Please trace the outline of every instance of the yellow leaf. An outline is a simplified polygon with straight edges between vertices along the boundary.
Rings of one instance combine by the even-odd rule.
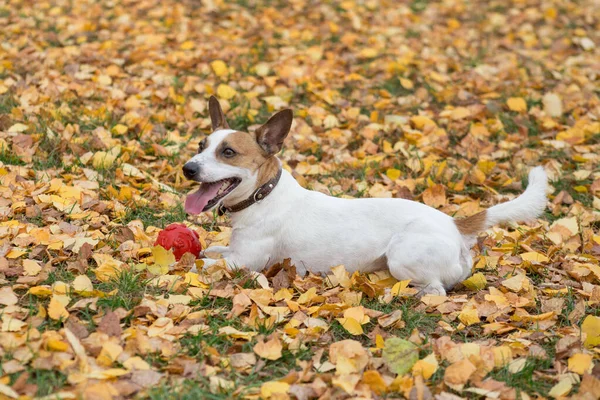
[[[266,342],[260,341],[253,347],[253,350],[259,357],[270,360],[276,360],[282,357],[282,349],[283,349],[281,341],[277,338],[274,338]]]
[[[359,52],[359,56],[365,58],[373,58],[377,56],[378,55],[378,51],[374,48],[370,47],[366,47],[368,48],[364,48]]]
[[[520,291],[524,289],[522,288],[528,287],[528,282],[527,278],[523,275],[522,274],[518,274],[506,280],[505,280],[501,283],[502,285],[503,286],[515,292],[519,292]]]
[[[49,317],[55,320],[65,319],[68,318],[69,314],[65,307],[59,299],[59,295],[54,295],[51,300],[48,306],[48,313]]]
[[[21,257],[21,256],[26,254],[26,251],[24,251],[19,249],[13,248],[7,253],[5,257],[11,259],[15,259]]]
[[[551,397],[558,398],[566,396],[571,390],[573,385],[572,383],[572,379],[569,377],[565,377],[554,386],[552,388],[549,392],[548,395]]]
[[[363,382],[368,385],[371,390],[377,394],[380,395],[386,392],[387,386],[383,378],[378,371],[374,370],[365,371],[362,377]]]
[[[88,378],[93,379],[98,379],[102,380],[106,379],[110,379],[125,375],[130,373],[130,371],[124,369],[118,368],[111,368],[106,370],[98,370],[91,372],[88,376]]]
[[[420,130],[427,126],[437,126],[435,122],[429,118],[421,115],[416,115],[418,116],[412,116],[410,120],[413,124],[416,129],[420,129]]]
[[[435,185],[427,189],[423,193],[423,202],[428,205],[435,208],[441,207],[446,204],[446,194],[445,187],[440,184],[435,184]]]
[[[117,156],[104,151],[99,151],[94,154],[92,160],[92,164],[95,169],[108,169],[113,165],[116,160]]]
[[[1,382],[0,383],[0,392],[3,396],[3,397],[15,399],[24,397],[20,395],[9,386]],[[9,383],[8,381],[5,383]]]
[[[519,97],[512,97],[507,100],[507,104],[510,110],[512,111],[519,112],[523,112],[527,111],[527,106],[526,102],[523,98]]]
[[[343,265],[339,265],[330,269],[333,275],[328,275],[328,278],[333,286],[339,285],[344,288],[349,288],[352,283],[349,274]]]
[[[220,84],[217,89],[217,94],[219,97],[223,99],[228,100],[234,97],[237,93],[237,91],[230,86],[226,84]]]
[[[36,287],[31,287],[28,292],[28,293],[38,297],[46,297],[52,295],[53,292],[51,288],[47,286],[34,286]]]
[[[195,47],[195,43],[194,42],[190,40],[191,41],[187,41],[183,42],[180,46],[180,49],[185,51],[186,50],[190,50],[194,48]]]
[[[600,317],[592,315],[588,315],[583,322],[581,326],[581,332],[587,335],[583,344],[587,347],[592,347],[600,345]]]
[[[469,360],[465,359],[452,364],[446,368],[444,376],[444,382],[450,387],[455,390],[460,391],[468,381],[472,375],[477,369]]]
[[[140,357],[139,356],[135,356],[130,358],[123,362],[123,365],[126,369],[131,370],[150,370],[151,366],[144,360]]]
[[[472,114],[471,113],[469,109],[465,107],[458,107],[452,110],[450,115],[452,120],[460,120],[468,117]]]
[[[18,298],[11,287],[7,286],[0,288],[0,305],[10,306],[18,304]]]
[[[391,294],[395,296],[399,296],[408,295],[414,293],[408,286],[410,282],[410,280],[403,280],[394,284],[393,288],[392,286]]]
[[[24,274],[28,276],[36,276],[40,272],[42,268],[37,261],[27,259],[23,261]]]
[[[387,177],[394,181],[400,178],[401,174],[401,171],[397,169],[392,168],[388,168],[390,169],[387,169],[386,174]]]
[[[216,60],[210,63],[213,72],[219,77],[223,77],[227,75],[229,71],[225,62],[221,60]]]
[[[77,292],[92,292],[93,290],[93,285],[90,279],[87,275],[78,275],[74,280],[72,284],[73,289]]]
[[[475,308],[471,308],[469,309],[463,309],[459,315],[458,317],[461,322],[465,325],[469,326],[480,322],[480,321],[477,310]]]
[[[495,161],[487,160],[480,160],[477,164],[478,169],[482,171],[485,175],[489,175],[497,163]]]
[[[275,395],[282,394],[286,394],[290,388],[290,384],[285,382],[277,381],[270,381],[262,384],[260,391],[262,398],[268,399]]]
[[[568,370],[576,373],[580,375],[584,375],[586,373],[590,373],[593,366],[592,360],[592,356],[590,354],[576,353],[568,359]]]
[[[224,334],[236,339],[251,340],[253,336],[254,337],[258,334],[254,332],[243,332],[236,329],[230,326],[226,326],[219,329],[219,334]]]
[[[297,301],[300,304],[307,304],[311,302],[317,296],[315,287],[312,287],[305,292],[301,294]]]
[[[16,123],[8,128],[8,132],[11,133],[20,133],[26,131],[28,128],[28,126],[21,123]]]
[[[350,334],[355,335],[361,335],[364,333],[363,329],[361,325],[356,319],[350,317],[348,318],[337,318],[338,321]]]
[[[484,289],[487,285],[487,281],[485,277],[482,273],[479,272],[474,274],[469,278],[467,280],[463,281],[463,285],[467,288],[471,290],[476,290],[478,291]]]
[[[167,250],[160,245],[152,247],[152,252],[154,261],[153,265],[148,266],[148,270],[155,275],[163,275],[168,273],[170,267],[176,263],[176,258],[171,250]]]
[[[399,375],[405,374],[409,372],[418,360],[419,356],[417,346],[413,343],[407,340],[395,337],[391,337],[385,341],[385,346],[382,353],[383,358],[391,371]]]
[[[499,346],[493,348],[494,357],[494,361],[495,367],[499,368],[504,366],[508,364],[512,361],[512,351],[510,347],[506,346]]]
[[[431,353],[423,359],[416,362],[412,369],[413,375],[421,375],[425,379],[429,379],[438,369],[439,365],[434,353]]]
[[[93,270],[95,274],[97,279],[103,282],[106,282],[115,277],[119,274],[122,269],[123,263],[115,259],[111,255],[101,253],[97,253],[92,256],[93,258],[99,266],[99,267]]]
[[[387,154],[390,154],[394,152],[393,147],[389,141],[385,140],[384,139],[383,146],[383,152]]]
[[[525,261],[537,262],[538,263],[547,262],[549,261],[548,257],[547,257],[540,253],[536,252],[527,252],[520,254],[521,258]]]
[[[400,78],[400,80],[401,86],[408,90],[412,90],[414,87],[414,85],[412,81],[408,79],[404,78]]]
[[[67,351],[69,347],[68,344],[60,340],[56,339],[49,339],[47,343],[46,343],[48,350],[53,351],[59,352],[63,352]]]
[[[119,345],[113,342],[104,342],[100,353],[96,359],[97,363],[106,367],[110,367],[117,359],[122,352],[123,352],[123,348]]]
[[[1,327],[2,332],[17,332],[21,330],[22,328],[27,326],[28,325],[24,322],[9,315],[5,314],[3,315],[2,316],[2,329]]]
[[[115,134],[119,135],[123,135],[127,133],[128,129],[129,128],[125,125],[121,124],[118,124],[114,126],[111,131]]]
[[[343,314],[345,318],[352,318],[354,319],[362,325],[367,323],[371,320],[370,319],[365,313],[365,309],[361,306],[356,306],[358,307],[352,307],[345,310]]]
[[[341,375],[361,373],[368,363],[369,359],[369,355],[360,342],[350,339],[346,339],[332,344],[329,348],[329,359],[336,367],[336,374]]]

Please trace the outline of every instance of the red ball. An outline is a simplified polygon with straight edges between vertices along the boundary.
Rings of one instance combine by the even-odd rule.
[[[187,252],[192,253],[197,259],[202,249],[199,239],[199,234],[184,225],[175,223],[168,226],[162,231],[160,232],[154,245],[159,245],[166,249],[172,249],[174,255],[177,261]]]

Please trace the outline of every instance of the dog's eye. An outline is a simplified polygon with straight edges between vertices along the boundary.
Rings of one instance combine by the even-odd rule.
[[[225,148],[222,152],[223,156],[227,158],[230,158],[236,155],[236,153],[233,149],[229,148]]]
[[[206,145],[206,139],[203,139],[199,144],[198,153],[202,152],[205,149]]]

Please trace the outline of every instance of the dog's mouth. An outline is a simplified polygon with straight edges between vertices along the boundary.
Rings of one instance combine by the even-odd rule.
[[[240,184],[241,179],[234,177],[212,182],[203,182],[197,191],[187,196],[185,204],[185,209],[188,214],[199,214],[212,208],[221,200],[235,189]]]

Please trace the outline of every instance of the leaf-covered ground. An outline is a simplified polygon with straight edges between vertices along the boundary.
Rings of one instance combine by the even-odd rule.
[[[460,1],[191,1],[8,1],[0,1],[0,398],[173,399],[249,398],[296,399],[387,398],[436,399],[477,398],[504,399],[572,396],[584,400],[600,398],[600,121],[600,7],[597,1]],[[153,245],[159,231],[170,223],[184,221],[200,234],[203,245],[227,242],[230,230],[227,218],[186,215],[180,202],[194,185],[184,180],[180,169],[209,130],[206,100],[212,93],[219,97],[234,129],[252,129],[277,109],[293,107],[296,121],[280,158],[303,186],[337,196],[410,198],[462,217],[521,193],[528,168],[543,164],[553,183],[545,216],[534,223],[492,228],[478,237],[473,277],[447,296],[418,297],[406,282],[397,282],[386,274],[350,275],[339,265],[327,276],[297,276],[287,263],[260,276],[216,266],[198,275],[188,272],[194,261],[188,257],[174,265]]]

